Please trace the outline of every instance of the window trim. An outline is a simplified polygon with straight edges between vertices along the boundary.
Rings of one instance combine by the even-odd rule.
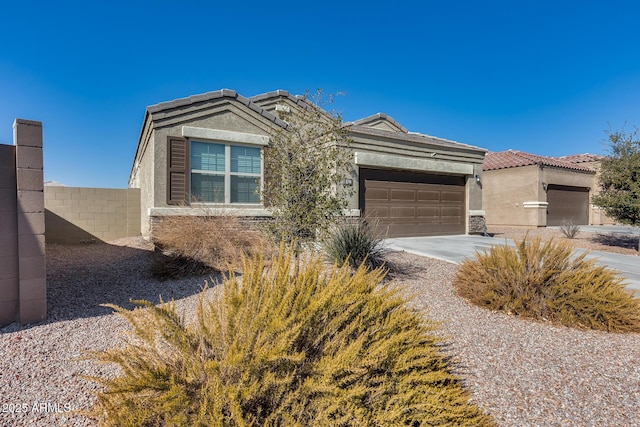
[[[252,134],[241,132],[187,126],[182,126],[181,132],[183,137],[191,139],[203,139],[215,142],[216,141],[220,141],[226,143],[237,143],[246,145],[261,146],[267,146],[269,143],[269,137],[267,136]]]

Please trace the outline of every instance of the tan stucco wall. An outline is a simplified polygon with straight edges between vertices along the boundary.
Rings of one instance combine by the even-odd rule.
[[[483,171],[483,203],[488,226],[517,226],[540,227],[546,226],[546,210],[547,195],[543,188],[542,183],[567,186],[590,188],[590,198],[596,186],[595,175],[590,173],[550,167],[540,167],[536,165],[488,171]],[[590,223],[593,224],[594,209],[590,209]]]
[[[156,178],[154,174],[154,158],[155,144],[154,131],[151,130],[149,138],[149,148],[144,154],[140,162],[138,174],[139,179],[138,183],[140,191],[140,213],[141,235],[148,236],[150,232],[150,226],[147,213],[149,209],[154,206],[154,190],[156,183]]]
[[[548,167],[541,168],[540,176],[541,182],[545,182],[549,184],[580,187],[589,188],[591,192],[594,188],[595,183],[594,179],[595,175],[593,173],[589,173],[571,170]]]
[[[476,175],[481,177],[482,173],[482,164],[474,164],[474,173],[472,176],[468,176],[467,180],[468,196],[468,210],[484,210],[483,199],[483,188],[481,182],[480,184],[476,182]]]
[[[483,205],[486,215],[487,226],[497,225],[510,226],[530,226],[534,227],[546,225],[546,208],[532,207],[525,208],[525,202],[546,202],[546,195],[541,195],[543,191],[541,184],[539,167],[536,165],[522,167],[487,171],[482,172],[482,193]]]

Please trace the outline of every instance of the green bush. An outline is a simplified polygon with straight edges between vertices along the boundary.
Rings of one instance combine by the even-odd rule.
[[[364,263],[367,268],[372,269],[382,266],[384,263],[383,257],[386,251],[384,250],[382,239],[376,237],[374,229],[364,219],[360,219],[356,222],[346,222],[335,226],[331,233],[324,241],[324,249],[327,255],[328,260],[339,265],[348,262],[352,267],[356,268]]]
[[[326,271],[318,257],[293,259],[283,249],[268,269],[259,257],[245,263],[241,280],[232,276],[208,299],[202,294],[196,321],[189,325],[177,314],[172,303],[155,306],[147,302],[132,311],[112,307],[131,324],[134,333],[124,345],[92,354],[98,361],[118,364],[122,372],[114,378],[96,380],[105,387],[97,396],[97,403],[89,415],[105,426],[376,426],[493,426],[492,420],[468,401],[468,396],[438,350],[439,339],[432,334],[436,324],[425,321],[406,305],[398,290],[389,284],[381,284],[384,273],[380,270],[368,271],[362,266],[354,272],[347,265]]]
[[[492,247],[487,251],[477,254],[475,259],[463,261],[457,273],[455,284],[458,294],[483,307],[515,314],[524,317],[551,321],[570,326],[620,332],[640,331],[640,300],[634,297],[633,293],[624,289],[623,280],[610,269],[596,265],[595,261],[585,259],[586,254],[574,255],[572,246],[564,242],[551,241],[544,243],[538,238],[529,241],[526,236],[513,247],[506,244]]]

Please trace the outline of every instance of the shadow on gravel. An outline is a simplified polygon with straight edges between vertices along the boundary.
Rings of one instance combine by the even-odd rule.
[[[416,274],[417,274],[423,270],[419,266],[408,263],[402,259],[403,251],[396,251],[388,250],[384,257],[384,266],[388,271],[385,280],[393,280],[394,278],[403,277],[409,279],[414,278]]]
[[[165,301],[182,299],[200,293],[206,282],[211,287],[221,282],[222,275],[218,274],[172,280],[159,281],[152,277],[151,270],[154,254],[149,248],[138,248],[101,243],[78,245],[46,244],[47,267],[47,304],[48,318],[45,323],[111,314],[113,310],[100,304],[113,304],[130,309],[134,307],[130,300],[145,300],[158,304],[161,298]],[[28,328],[36,325],[19,325],[14,323],[0,330],[5,332]]]
[[[624,234],[604,234],[598,233],[592,238],[592,242],[597,243],[608,246],[635,249],[638,247],[638,236],[634,235]]]

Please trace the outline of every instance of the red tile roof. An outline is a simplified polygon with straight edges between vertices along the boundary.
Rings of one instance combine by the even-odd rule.
[[[571,162],[572,163],[578,163],[593,162],[602,160],[605,157],[601,155],[596,155],[588,153],[580,154],[558,157],[557,159]]]
[[[489,152],[485,157],[483,165],[483,170],[487,171],[492,170],[511,168],[532,165],[539,165],[562,168],[584,172],[595,172],[591,168],[569,161],[551,157],[537,155],[515,150],[509,150],[500,152]]]

